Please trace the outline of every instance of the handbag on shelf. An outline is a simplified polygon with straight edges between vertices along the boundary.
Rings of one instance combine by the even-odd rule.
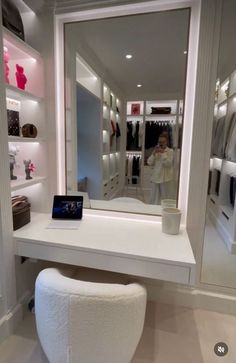
[[[24,40],[24,29],[22,19],[19,11],[15,4],[12,1],[8,0],[2,0],[2,20],[3,26],[7,28],[10,31],[23,40]]]
[[[37,129],[35,125],[31,124],[25,124],[22,126],[21,133],[22,131],[22,136],[25,137],[36,138],[37,136]]]
[[[20,136],[20,129],[19,112],[17,111],[15,111],[7,109],[8,128],[8,135],[11,136]]]
[[[30,204],[27,197],[19,195],[11,198],[12,203],[13,223],[13,230],[16,230],[20,228],[26,224],[30,222]]]
[[[170,114],[171,112],[171,107],[151,107],[151,114]]]

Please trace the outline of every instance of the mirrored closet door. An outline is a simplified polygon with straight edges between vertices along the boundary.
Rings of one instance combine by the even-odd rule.
[[[206,219],[201,278],[201,282],[231,288],[236,288],[236,204],[235,200],[236,184],[236,44],[235,40],[236,30],[236,4],[235,0],[222,1],[222,14],[216,87],[212,136],[211,156],[209,166],[209,175]]]

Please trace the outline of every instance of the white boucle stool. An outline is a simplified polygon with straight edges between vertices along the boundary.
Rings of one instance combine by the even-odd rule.
[[[37,332],[43,349],[50,363],[130,363],[142,333],[146,307],[146,289],[138,283],[121,283],[122,278],[118,278],[118,283],[109,274],[93,270],[96,283],[87,280],[80,271],[75,274],[52,268],[41,271],[36,280],[35,297],[35,308]],[[103,275],[101,279],[99,273]]]

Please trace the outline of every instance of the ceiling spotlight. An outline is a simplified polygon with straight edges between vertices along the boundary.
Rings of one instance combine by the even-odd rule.
[[[137,84],[138,89],[139,88],[143,86],[141,84]]]
[[[185,56],[187,54],[187,50],[185,50],[184,52]]]
[[[132,55],[131,54],[127,54],[126,57],[127,59],[131,59],[132,57]]]

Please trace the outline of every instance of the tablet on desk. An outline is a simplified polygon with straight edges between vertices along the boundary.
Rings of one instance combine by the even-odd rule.
[[[82,196],[62,195],[55,195],[54,198],[52,212],[52,217],[53,219],[68,220],[78,220],[82,219],[83,203],[83,198]]]
[[[49,229],[79,229],[79,223],[78,221],[82,219],[83,203],[83,196],[75,196],[55,195],[54,198],[52,212],[52,220],[46,228]]]

